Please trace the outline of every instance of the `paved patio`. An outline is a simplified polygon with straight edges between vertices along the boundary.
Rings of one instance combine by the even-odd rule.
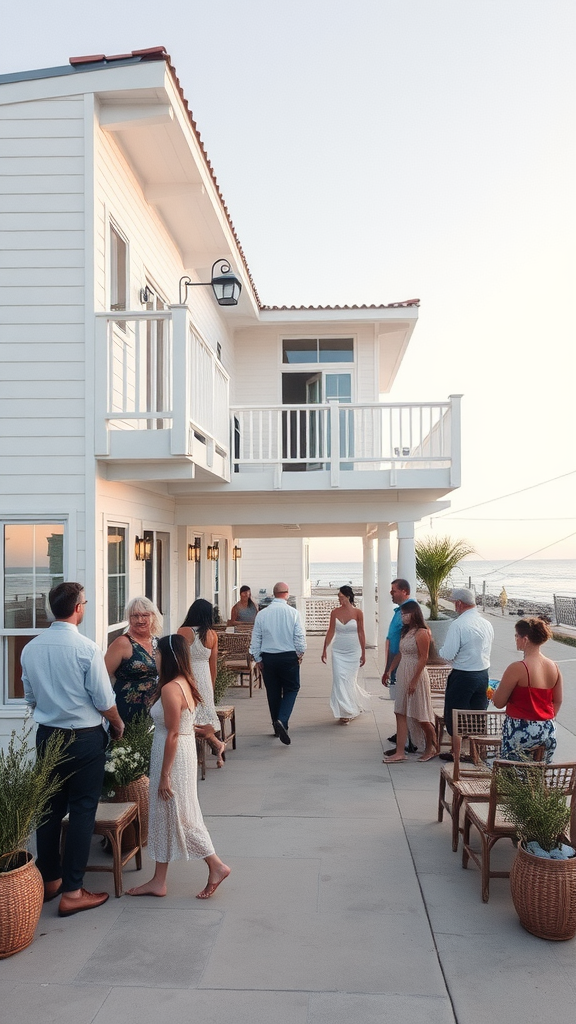
[[[449,822],[436,823],[439,761],[384,766],[380,758],[394,727],[392,702],[377,699],[382,690],[374,652],[370,652],[363,682],[375,695],[372,710],[345,728],[332,720],[328,706],[331,671],[320,663],[321,639],[312,637],[303,666],[303,684],[291,724],[292,746],[284,747],[272,736],[263,692],[234,691],[238,725],[238,747],[223,770],[210,770],[199,788],[201,803],[218,853],[232,866],[232,875],[205,904],[193,898],[206,881],[204,862],[171,865],[168,898],[111,899],[101,908],[66,920],[58,919],[54,902],[44,908],[33,946],[0,965],[0,990],[4,1020],[21,1024],[37,1019],[73,1024],[156,1024],[160,1019],[217,1024],[350,1024],[369,1024],[399,1018],[429,1024],[475,1024],[490,1018],[513,1024],[569,1013],[576,996],[575,943],[546,943],[522,931],[513,908],[507,880],[492,880],[490,903],[481,903],[479,874],[473,866],[463,872],[459,855],[451,853]],[[576,758],[576,650],[551,642],[546,652],[562,661],[568,692],[561,719],[558,759]],[[492,673],[496,677],[514,656],[513,618],[490,616],[497,632]],[[88,887],[113,893],[112,874],[88,874]],[[503,842],[496,847],[495,859],[510,864],[513,848]],[[125,869],[125,887],[147,876],[146,856],[143,873]]]

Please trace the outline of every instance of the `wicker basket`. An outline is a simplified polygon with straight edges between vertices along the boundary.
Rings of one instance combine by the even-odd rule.
[[[576,857],[564,860],[554,860],[534,856],[520,845],[512,866],[510,878],[512,899],[522,925],[530,933],[547,940],[562,941],[573,938],[576,934]]]
[[[138,803],[139,809],[142,848],[147,844],[148,834],[149,808],[149,777],[142,776],[136,780],[124,786],[117,787],[112,802],[126,802],[133,801]],[[124,832],[122,844],[123,849],[133,848],[136,844],[134,825],[129,825]]]
[[[44,892],[43,880],[31,854],[23,850],[20,856],[22,862],[20,866],[10,871],[0,873],[0,958],[6,958],[24,949],[32,943],[42,908]]]

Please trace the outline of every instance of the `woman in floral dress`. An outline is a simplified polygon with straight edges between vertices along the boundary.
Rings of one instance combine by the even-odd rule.
[[[149,710],[156,696],[158,681],[158,673],[155,658],[158,639],[162,631],[162,616],[155,604],[145,597],[138,597],[130,601],[125,610],[125,616],[129,624],[126,632],[111,643],[105,656],[105,663],[111,678],[114,678],[114,688],[118,712],[126,725],[137,715]]]

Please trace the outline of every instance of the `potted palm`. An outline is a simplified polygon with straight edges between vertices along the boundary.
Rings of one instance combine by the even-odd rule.
[[[24,949],[32,942],[43,904],[44,887],[41,875],[28,848],[31,836],[45,818],[49,802],[61,786],[63,779],[54,773],[56,768],[66,760],[65,750],[68,745],[61,734],[53,733],[38,757],[30,741],[32,729],[28,727],[18,734],[13,730],[7,749],[0,752],[0,958],[5,958]]]
[[[499,799],[505,815],[516,827],[520,841],[510,876],[512,900],[524,929],[539,937],[559,941],[573,938],[576,934],[576,852],[564,843],[570,820],[570,809],[567,803],[566,793],[573,783],[574,768],[570,765],[521,764],[500,768],[498,772],[498,787]]]
[[[436,648],[439,649],[445,637],[449,624],[446,616],[441,615],[439,608],[439,598],[441,589],[458,563],[467,555],[473,553],[474,549],[465,541],[454,541],[447,537],[430,537],[415,542],[416,572],[418,583],[428,591],[430,614],[428,624],[445,621],[445,625],[431,626],[432,633]]]

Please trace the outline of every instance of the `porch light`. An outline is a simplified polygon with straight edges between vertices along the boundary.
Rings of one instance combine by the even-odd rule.
[[[141,538],[136,536],[135,541],[134,554],[136,561],[149,561],[152,557],[152,546],[151,539]]]
[[[181,305],[186,303],[188,287],[207,286],[211,285],[218,304],[222,306],[237,306],[242,288],[241,283],[233,273],[229,262],[223,258],[215,261],[212,267],[210,282],[193,282],[189,276],[183,276],[179,283],[179,301]]]
[[[219,561],[219,546],[218,542],[214,542],[214,544],[207,547],[207,559],[213,561]]]
[[[232,552],[232,557],[234,561],[236,561],[242,558],[242,549],[238,545],[234,545]]]
[[[201,558],[201,544],[188,544],[187,557],[187,561],[192,561],[196,563],[200,562]]]

